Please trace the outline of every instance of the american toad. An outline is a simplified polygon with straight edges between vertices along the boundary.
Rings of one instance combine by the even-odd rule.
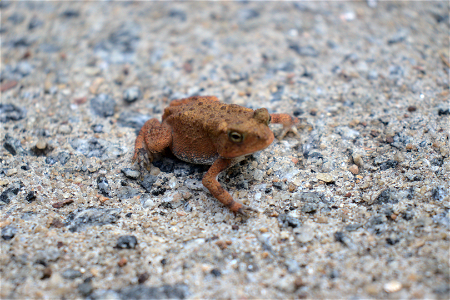
[[[212,194],[216,198],[232,211],[236,213],[245,214],[243,210],[252,210],[251,208],[234,201],[231,195],[217,181],[218,174],[240,161],[246,156],[269,146],[275,138],[269,127],[269,123],[278,123],[283,125],[282,137],[289,131],[296,133],[295,125],[299,123],[298,119],[287,114],[269,114],[267,109],[263,108],[255,110],[237,105],[221,103],[215,96],[205,96],[203,97],[193,97],[172,101],[164,111],[161,124],[156,118],[148,120],[141,129],[136,139],[133,162],[137,161],[142,173],[145,167],[148,171],[155,154],[169,148],[175,156],[184,161],[199,164],[206,164],[211,166],[203,178],[202,183]]]

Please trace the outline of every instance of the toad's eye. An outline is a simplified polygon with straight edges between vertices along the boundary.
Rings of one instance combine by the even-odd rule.
[[[267,124],[268,126],[271,122],[272,118],[269,114],[269,120],[268,118]]]
[[[243,135],[238,132],[234,131],[230,131],[228,134],[229,139],[233,142],[238,143],[243,141]]]

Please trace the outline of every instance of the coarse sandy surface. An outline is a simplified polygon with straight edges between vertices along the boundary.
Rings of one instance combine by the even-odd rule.
[[[62,299],[268,298],[389,299],[408,298],[449,299],[450,192],[449,123],[449,1],[370,2],[164,2],[0,2],[1,24],[1,51],[0,158],[1,298],[22,299],[29,298]],[[207,167],[188,164],[173,158],[162,158],[141,181],[131,160],[137,131],[148,118],[158,117],[171,100],[195,95],[216,95],[221,101],[253,108],[265,107],[272,113],[290,113],[302,119],[297,138],[292,133],[223,173],[218,180],[237,200],[258,210],[246,218],[232,214],[203,187],[200,181]],[[272,125],[276,136],[282,129]]]

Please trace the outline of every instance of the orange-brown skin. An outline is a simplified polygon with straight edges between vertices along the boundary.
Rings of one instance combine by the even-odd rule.
[[[170,149],[175,156],[184,161],[200,164],[212,165],[203,178],[202,183],[211,193],[217,199],[234,212],[244,214],[243,209],[251,210],[251,208],[234,201],[230,194],[221,186],[217,180],[219,173],[238,162],[247,155],[263,149],[270,145],[275,137],[267,124],[271,123],[278,123],[283,125],[282,137],[289,131],[296,133],[295,125],[299,123],[298,119],[286,114],[269,114],[266,108],[254,110],[237,105],[221,103],[215,96],[205,96],[203,97],[193,97],[172,101],[164,111],[161,124],[157,119],[151,119],[146,122],[140,131],[135,143],[135,149],[133,161],[137,161],[142,171],[144,167],[149,169],[155,153],[163,152],[166,148]]]

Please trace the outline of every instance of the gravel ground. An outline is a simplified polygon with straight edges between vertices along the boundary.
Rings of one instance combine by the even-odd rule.
[[[168,298],[411,298],[448,299],[450,295],[449,247],[450,169],[449,146],[449,1],[371,2],[263,2],[114,3],[96,2],[1,2],[0,204],[1,250],[0,258],[1,298],[87,298],[91,299]],[[253,108],[266,107],[271,112],[288,112],[301,118],[300,137],[288,136],[225,172],[218,178],[235,199],[259,210],[246,218],[233,215],[205,190],[200,182],[206,168],[167,158],[154,162],[154,166],[141,182],[131,159],[137,131],[149,117],[158,117],[171,100],[194,95],[214,95],[226,103],[234,103]],[[274,133],[282,131],[274,124]]]

